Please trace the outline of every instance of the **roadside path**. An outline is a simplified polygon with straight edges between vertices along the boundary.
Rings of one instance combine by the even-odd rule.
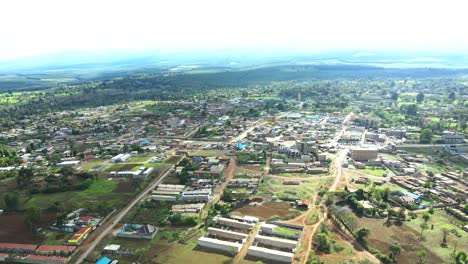
[[[87,257],[95,248],[107,235],[111,233],[114,228],[127,213],[141,200],[149,193],[169,175],[175,167],[175,165],[173,165],[165,171],[163,174],[158,177],[152,182],[132,200],[122,209],[118,213],[113,216],[105,223],[101,226],[96,229],[93,233],[99,233],[93,240],[89,239],[84,242],[79,248],[79,256],[76,260],[76,264],[82,263]]]

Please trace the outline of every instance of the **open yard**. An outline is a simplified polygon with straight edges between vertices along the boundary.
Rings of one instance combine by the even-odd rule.
[[[354,169],[358,172],[363,173],[369,175],[375,176],[379,176],[383,177],[384,174],[388,176],[393,176],[393,174],[390,170],[383,166],[368,166],[364,169]]]
[[[202,228],[193,234],[195,235],[190,235],[188,240],[183,244],[179,242],[180,238],[184,237],[187,233],[186,229],[164,229],[159,231],[155,238],[150,241],[146,240],[142,240],[115,238],[109,237],[101,244],[99,249],[93,252],[91,259],[99,257],[101,248],[108,244],[118,244],[127,249],[134,249],[136,253],[132,256],[127,256],[119,258],[119,263],[128,264],[137,262],[142,263],[159,263],[163,264],[182,263],[195,263],[218,264],[226,263],[232,259],[232,257],[222,252],[207,250],[197,246],[197,240],[205,232]],[[254,264],[262,262],[243,260],[239,263],[246,264]]]
[[[213,149],[196,149],[198,150],[193,150],[189,151],[189,156],[201,156],[206,157],[215,156],[217,157],[222,156],[226,156],[230,151],[225,150]]]
[[[108,166],[107,160],[103,160],[95,159],[97,160],[93,160],[85,162],[80,165],[81,168],[85,170],[99,171]]]
[[[146,202],[145,206],[139,205],[132,208],[129,212],[122,220],[122,223],[146,223],[154,225],[159,226],[161,220],[165,220],[169,215],[172,203],[164,202]]]
[[[134,169],[134,168],[137,169],[142,166],[141,164],[133,163],[118,163],[120,164],[115,164],[107,168],[106,171],[110,172],[111,171],[126,171]]]
[[[264,203],[253,205],[245,205],[241,207],[237,208],[231,212],[232,215],[243,216],[247,216],[245,215],[257,217],[263,220],[273,217],[273,216],[284,217],[291,214],[294,214],[299,211],[295,209],[287,202],[262,202]]]
[[[128,162],[133,163],[142,163],[146,162],[151,159],[154,155],[153,153],[148,153],[150,154],[138,155],[132,156],[128,161]]]
[[[434,225],[433,229],[430,228],[422,233],[425,239],[422,242],[423,245],[430,249],[437,255],[444,259],[448,257],[453,250],[455,246],[460,250],[468,252],[468,232],[463,231],[457,224],[461,224],[461,222],[455,218],[447,214],[442,210],[435,210],[434,215],[433,213],[427,223],[430,227]],[[463,237],[458,237],[452,233],[447,236],[448,248],[444,248],[440,246],[443,238],[443,230],[444,228],[450,231],[454,229]],[[420,214],[419,217],[407,223],[407,225],[414,229],[418,230],[420,233],[420,226],[424,221]]]
[[[298,178],[318,178],[321,176],[328,176],[328,174],[326,173],[315,174],[299,173],[293,173],[283,172],[285,173],[281,173],[275,174],[275,175],[283,177]]]
[[[319,191],[319,189],[329,183],[331,178],[322,178],[318,177],[313,179],[301,180],[299,185],[284,185],[283,182],[287,180],[283,179],[269,177],[265,177],[262,183],[261,183],[257,192],[257,195],[270,197],[275,196],[280,199],[283,197],[297,197],[309,199],[313,197],[315,192]],[[297,193],[295,194],[291,192]]]

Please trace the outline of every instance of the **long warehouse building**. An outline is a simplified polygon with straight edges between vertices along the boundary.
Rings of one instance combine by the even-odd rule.
[[[232,242],[226,241],[210,238],[204,237],[202,237],[198,239],[198,245],[213,249],[224,251],[231,253],[232,253],[234,250],[237,254],[241,249],[243,245],[244,244]]]
[[[256,225],[249,223],[241,222],[233,219],[221,217],[216,218],[216,220],[218,224],[232,227],[240,229],[244,229],[248,230],[253,229],[253,227]]]
[[[217,228],[209,227],[207,231],[209,233],[218,237],[228,238],[229,239],[242,240],[247,238],[247,234],[226,230],[221,229]]]
[[[254,246],[250,246],[248,250],[248,255],[251,256],[264,259],[271,260],[277,262],[281,262],[292,263],[294,256],[294,254],[289,252],[285,252],[261,247]]]
[[[277,248],[294,250],[297,246],[297,241],[295,241],[291,240],[265,236],[261,235],[257,235],[254,240],[264,245],[276,247]]]

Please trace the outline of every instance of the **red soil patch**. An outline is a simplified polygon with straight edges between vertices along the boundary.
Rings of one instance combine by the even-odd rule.
[[[31,231],[28,225],[25,224],[23,213],[13,213],[11,214],[6,214],[0,215],[0,243],[40,243],[42,239],[38,236],[34,236]],[[41,220],[38,227],[44,228],[56,219],[56,214],[49,212],[41,212]]]
[[[282,217],[293,213],[293,211],[290,211],[291,206],[286,202],[267,202],[257,205],[245,205],[236,209],[231,212],[231,214],[245,216],[245,215],[257,217],[263,220],[269,218],[273,216],[277,216]]]

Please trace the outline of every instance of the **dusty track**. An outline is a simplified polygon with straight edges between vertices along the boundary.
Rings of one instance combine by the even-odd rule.
[[[174,165],[154,180],[142,191],[122,209],[116,214],[110,217],[109,220],[93,232],[87,240],[80,246],[77,259],[75,263],[82,263],[85,259],[95,248],[99,244],[102,239],[112,232],[112,231],[122,218],[144,197],[160,183],[167,176],[168,176],[174,167]]]

